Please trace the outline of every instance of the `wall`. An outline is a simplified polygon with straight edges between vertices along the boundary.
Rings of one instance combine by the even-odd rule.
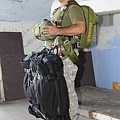
[[[59,5],[57,1],[58,0],[55,0],[53,4],[52,5],[53,0],[5,0],[1,0],[0,7],[0,32],[22,32],[24,49],[25,54],[31,51],[38,51],[42,48],[44,43],[35,39],[33,33],[32,34],[33,27],[37,22],[49,17],[51,6],[55,8]],[[93,60],[94,69],[96,82],[98,87],[108,88],[111,89],[112,81],[115,81],[120,82],[120,76],[119,72],[120,70],[119,59],[120,59],[119,55],[120,47],[120,30],[119,26],[120,20],[120,14],[114,14],[113,17],[113,25],[107,26],[97,26],[97,33],[94,37],[94,41],[95,43],[93,47],[91,48]],[[95,11],[96,13],[100,15],[107,14],[111,13],[112,14],[120,11],[120,1],[118,0],[111,1],[109,0],[99,1],[101,0],[78,0],[76,1],[80,4],[90,5]]]
[[[33,31],[33,26],[39,21],[44,20],[42,19],[47,18],[49,19],[50,10],[51,8],[52,0],[43,0],[45,1],[39,0],[1,0],[0,7],[0,32],[22,32],[24,48],[25,55],[26,54],[31,51],[39,51],[42,47],[44,43],[35,39],[35,38],[32,31]]]
[[[98,87],[107,88],[111,89],[112,87],[112,83],[113,81],[120,82],[120,63],[119,65],[120,57],[120,31],[119,33],[120,29],[119,27],[120,21],[120,14],[114,14],[113,17],[113,25],[107,26],[98,26],[97,33],[97,42],[96,47],[93,47],[92,50],[93,60],[94,64],[95,76],[97,84]]]

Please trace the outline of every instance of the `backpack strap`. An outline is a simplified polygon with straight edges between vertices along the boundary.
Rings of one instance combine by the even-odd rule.
[[[73,46],[70,40],[69,41],[69,37],[61,36],[59,36],[58,39],[59,44],[62,45],[63,45],[64,49],[62,52],[63,52],[63,56],[62,59],[64,59],[68,57],[69,57],[72,62],[76,65],[78,64],[79,60],[77,55],[73,48]]]
[[[75,38],[73,37],[75,36],[69,36],[71,37],[67,36],[69,37],[62,36],[58,36],[58,41],[61,46],[62,44],[65,50],[63,51],[62,51],[64,55],[65,56],[61,58],[64,59],[68,57],[69,57],[72,62],[77,65],[79,61],[78,57],[75,51],[74,52],[74,48],[80,47],[78,45],[79,39]],[[62,27],[62,22],[64,15],[66,12],[70,5],[72,5],[71,1],[72,2],[75,0],[72,1],[73,0],[69,1],[67,5],[63,8],[62,12],[59,18],[59,23],[56,23],[57,27]],[[60,7],[58,8],[53,11],[53,16],[55,14]],[[77,4],[76,2],[75,4]]]

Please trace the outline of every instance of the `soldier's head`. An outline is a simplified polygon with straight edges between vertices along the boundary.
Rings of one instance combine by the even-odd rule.
[[[71,0],[59,0],[58,0],[62,6],[67,4],[68,2],[69,1]]]

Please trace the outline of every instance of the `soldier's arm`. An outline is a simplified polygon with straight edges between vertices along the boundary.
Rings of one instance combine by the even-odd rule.
[[[54,22],[53,25],[54,26],[46,26],[44,31],[43,32],[46,36],[61,35],[69,36],[73,36],[85,33],[85,22],[79,21],[77,22],[73,25],[69,27],[65,28],[58,28],[55,24]]]

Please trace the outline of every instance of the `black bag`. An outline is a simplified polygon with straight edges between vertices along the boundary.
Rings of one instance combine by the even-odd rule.
[[[63,64],[61,59],[58,55],[54,54],[52,54],[51,50],[50,50],[46,48],[41,51],[42,52],[36,53],[34,53],[34,54],[30,56],[26,56],[21,62],[21,64],[24,68],[25,74],[24,79],[24,83],[23,83],[25,95],[28,100],[30,103],[29,108],[28,106],[29,113],[33,115],[37,118],[42,118],[45,120],[70,120],[69,113],[69,100],[67,87],[65,79],[63,75]]]

